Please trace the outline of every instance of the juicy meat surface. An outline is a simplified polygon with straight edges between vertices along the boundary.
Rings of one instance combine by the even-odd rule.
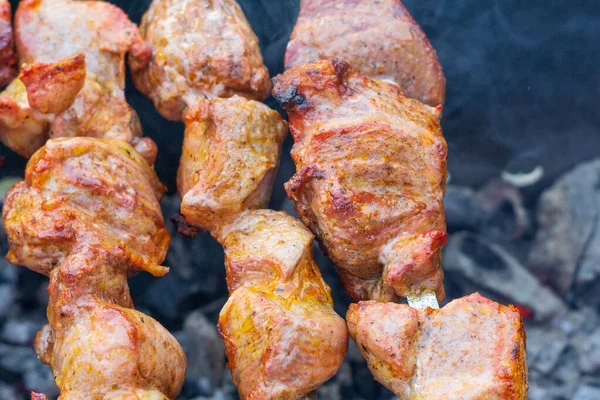
[[[159,112],[166,118],[172,120],[181,120],[187,106],[191,106],[195,98],[202,97],[210,98],[231,96],[237,94],[259,101],[267,97],[271,86],[268,73],[263,61],[257,39],[236,0],[154,0],[142,21],[141,30],[144,38],[153,51],[151,55],[132,53],[129,59],[136,87],[151,98]]]
[[[220,314],[219,329],[224,339],[230,369],[241,398],[245,400],[296,400],[306,396],[334,375],[339,368],[347,349],[347,330],[344,320],[334,312],[328,286],[323,281],[312,254],[312,235],[301,222],[282,212],[256,209],[266,206],[269,199],[283,141],[287,132],[287,125],[277,113],[261,103],[238,96],[223,99],[200,100],[185,113],[186,130],[178,178],[178,188],[182,198],[181,211],[188,223],[208,231],[224,246],[226,274],[230,297]]]
[[[186,126],[183,148],[178,175],[178,188],[182,197],[181,212],[190,224],[212,232],[226,225],[228,218],[244,210],[266,207],[270,197],[273,183],[278,167],[281,148],[287,132],[287,124],[278,113],[261,103],[238,96],[229,98],[208,100],[200,99],[186,114],[185,120]]]
[[[124,93],[125,76],[124,61],[126,52],[139,53],[150,53],[142,41],[137,26],[130,21],[124,12],[115,6],[101,1],[41,0],[25,0],[20,2],[15,17],[15,37],[21,64],[26,64],[21,79],[14,80],[6,90],[0,94],[0,136],[5,144],[18,153],[29,158],[48,138],[82,136],[116,138],[130,142],[142,133],[137,115],[127,102]],[[59,100],[54,105],[52,98]]]
[[[296,219],[282,212],[267,210],[251,210],[243,213],[231,224],[226,227],[218,239],[224,247],[228,286],[231,296],[220,313],[219,329],[225,341],[226,351],[234,382],[237,386],[241,399],[264,400],[296,400],[320,386],[337,372],[347,351],[348,337],[345,321],[334,312],[329,288],[323,280],[312,254],[313,235]]]
[[[403,400],[427,400],[450,399],[475,400],[526,400],[527,378],[524,328],[518,311],[512,306],[504,306],[487,299],[476,293],[451,302],[439,310],[417,310],[405,305],[367,301],[351,305],[346,316],[350,334],[365,358],[376,379]]]
[[[75,138],[60,138],[51,140],[30,159],[25,174],[25,180],[15,185],[7,195],[3,209],[4,225],[10,246],[8,261],[48,275],[57,264],[81,244],[98,244],[104,248],[115,248],[124,251],[133,268],[150,271],[157,276],[167,272],[160,265],[166,254],[170,239],[165,227],[158,200],[166,189],[158,180],[154,171],[140,155],[127,143],[113,139]]]
[[[11,22],[11,7],[8,0],[0,0],[0,89],[7,85],[14,77],[17,72],[17,56],[15,52],[12,27]]]
[[[116,139],[61,138],[48,141],[28,162],[24,181],[13,186],[7,194],[3,209],[4,226],[10,246],[7,258],[11,263],[22,265],[50,277],[48,316],[49,323],[37,335],[35,346],[40,359],[51,366],[63,400],[139,399],[160,399],[175,398],[183,383],[186,366],[185,355],[176,340],[155,320],[133,309],[127,279],[130,273],[145,270],[159,277],[169,270],[161,265],[168,249],[170,238],[165,226],[158,201],[165,190],[148,164],[129,144]]]
[[[45,64],[39,63],[26,65],[21,71],[20,80],[25,86],[28,96],[28,101],[31,107],[45,114],[52,113],[59,113],[67,109],[73,102],[75,98],[84,86],[86,75],[86,67],[85,56],[82,52],[53,64]]]
[[[288,196],[296,202],[296,212],[302,220],[316,235],[335,264],[344,286],[354,299],[398,300],[426,289],[435,291],[440,301],[444,296],[441,250],[447,238],[443,205],[446,177],[446,145],[438,119],[439,108],[432,108],[405,96],[396,85],[370,79],[355,72],[347,63],[332,59],[294,68],[275,78],[273,94],[288,112],[291,133],[296,141],[291,153],[298,171],[285,186]]]
[[[407,95],[431,106],[443,105],[445,96],[445,77],[435,52],[425,34],[399,0],[301,0],[301,7],[299,16],[286,51],[285,60],[286,69],[310,63],[320,59],[335,57],[345,60],[360,73],[374,79],[396,82]]]

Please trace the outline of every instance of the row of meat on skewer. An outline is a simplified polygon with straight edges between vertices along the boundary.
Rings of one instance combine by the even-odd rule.
[[[23,0],[16,11],[12,35],[8,2],[0,0],[0,85],[9,84],[0,95],[0,137],[7,146],[29,159],[24,179],[6,195],[3,211],[4,225],[10,245],[8,260],[50,276],[48,323],[37,335],[35,346],[41,361],[51,366],[63,399],[173,399],[180,392],[187,363],[180,345],[157,321],[134,310],[126,278],[139,270],[161,277],[169,270],[162,266],[170,241],[158,203],[165,190],[152,169],[157,150],[150,138],[143,138],[139,119],[124,97],[125,56],[137,88],[150,97],[164,118],[185,122],[185,137],[176,184],[181,195],[182,231],[206,230],[223,245],[229,298],[220,315],[218,328],[225,342],[228,364],[242,399],[305,399],[339,370],[351,335],[376,379],[403,399],[526,399],[527,382],[524,331],[518,311],[475,294],[455,300],[438,310],[436,302],[444,299],[441,252],[447,238],[443,205],[447,150],[440,123],[446,80],[431,44],[399,0],[304,0],[286,55],[286,72],[270,81],[255,35],[235,0],[153,0],[139,28],[116,6],[99,1]],[[285,187],[300,219],[267,208],[288,123],[261,102],[271,93],[287,111],[295,144],[291,153],[298,170]],[[315,237],[335,264],[343,286],[354,299],[345,320],[335,313],[329,290],[312,256],[312,242]],[[407,297],[415,302],[433,296],[432,308],[417,309],[398,302]]]

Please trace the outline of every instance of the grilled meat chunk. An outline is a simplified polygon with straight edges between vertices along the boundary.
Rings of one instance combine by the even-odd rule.
[[[198,100],[193,108],[188,111],[185,118],[186,128],[182,156],[178,173],[178,188],[182,197],[181,212],[189,223],[208,231],[213,232],[226,225],[228,218],[244,210],[266,207],[270,197],[274,178],[278,168],[282,143],[287,133],[287,124],[278,113],[263,104],[237,96],[228,99]]]
[[[115,138],[130,142],[142,134],[137,115],[127,102],[124,93],[125,76],[124,57],[127,52],[142,54],[151,52],[141,40],[137,26],[130,21],[124,12],[114,5],[100,1],[44,0],[25,0],[20,3],[15,16],[15,37],[21,64],[27,65],[22,72],[21,79],[14,80],[5,91],[0,94],[0,136],[5,144],[18,153],[29,158],[48,138],[82,136]]]
[[[392,301],[427,290],[435,291],[440,301],[444,296],[441,250],[447,239],[443,199],[445,189],[447,148],[438,119],[439,108],[435,109],[406,97],[396,85],[372,80],[357,73],[345,62],[332,59],[294,68],[275,78],[274,95],[288,112],[291,132],[296,142],[291,153],[298,171],[286,185],[288,196],[296,202],[296,211],[304,223],[313,231],[336,266],[344,286],[354,299],[370,299]]]
[[[417,310],[405,305],[367,301],[351,305],[347,315],[347,322],[350,333],[367,362],[376,379],[403,400],[427,400],[450,399],[477,400],[526,400],[527,378],[524,328],[518,311],[513,306],[503,306],[476,293],[451,302],[439,310]]]
[[[231,296],[221,312],[219,320],[219,329],[225,341],[227,355],[234,380],[242,399],[281,400],[295,400],[318,388],[335,374],[343,361],[347,348],[348,340],[346,324],[334,311],[329,288],[323,280],[312,254],[312,235],[299,221],[284,213],[267,210],[253,210],[240,214],[235,221],[224,228],[219,238],[225,250],[228,286]]]
[[[230,368],[241,398],[245,400],[295,400],[308,395],[336,373],[347,350],[347,329],[343,320],[334,312],[328,286],[324,282],[312,255],[312,234],[297,220],[284,213],[258,209],[267,205],[278,164],[282,143],[287,132],[287,125],[276,112],[262,104],[239,96],[224,99],[200,100],[186,112],[186,129],[183,152],[178,175],[178,188],[183,197],[181,211],[188,223],[208,231],[224,246],[227,282],[231,296],[220,313],[219,328],[224,339]]]
[[[0,0],[0,89],[7,85],[14,77],[17,72],[17,56],[15,52],[12,27],[11,22],[11,7],[8,0]]]
[[[48,317],[49,323],[37,335],[35,346],[39,358],[51,367],[61,392],[61,400],[151,399],[175,398],[182,386],[186,367],[185,355],[176,340],[155,320],[133,309],[126,278],[133,272],[147,271],[157,276],[164,275],[169,269],[160,266],[166,254],[170,239],[163,220],[158,200],[165,190],[148,164],[130,145],[120,140],[88,138],[61,138],[50,140],[32,157],[27,166],[25,180],[15,185],[7,194],[3,209],[4,226],[10,246],[7,260],[50,276]]]
[[[403,5],[400,0],[301,0],[301,10],[286,51],[285,60],[286,69],[333,57],[345,60],[360,73],[373,79],[391,81],[399,85],[406,95],[431,106],[443,105],[445,96],[445,78],[435,52],[425,34]]]
[[[142,21],[141,28],[144,38],[152,49],[151,58],[145,53],[131,53],[129,59],[136,87],[151,98],[159,112],[166,118],[172,120],[182,120],[185,109],[193,104],[198,97],[212,98],[219,97],[229,97],[236,94],[259,101],[267,97],[271,86],[267,70],[263,63],[257,38],[235,0],[154,0]]]

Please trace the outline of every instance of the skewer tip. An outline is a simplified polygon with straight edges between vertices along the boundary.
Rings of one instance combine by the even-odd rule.
[[[439,305],[434,291],[428,290],[424,290],[418,294],[412,295],[407,296],[407,300],[409,305],[413,308],[423,310],[427,308],[439,309]]]

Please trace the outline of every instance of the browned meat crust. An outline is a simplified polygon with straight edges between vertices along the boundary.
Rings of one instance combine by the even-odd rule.
[[[80,53],[53,64],[34,63],[26,65],[21,72],[20,79],[26,88],[28,96],[28,101],[31,107],[45,114],[62,112],[72,105],[77,95],[83,87],[85,82],[86,72],[85,57],[84,53]]]
[[[136,87],[151,98],[159,112],[166,118],[172,120],[182,120],[185,107],[192,106],[196,98],[230,97],[236,94],[259,101],[268,96],[271,86],[267,69],[264,65],[257,39],[236,0],[154,0],[143,19],[141,28],[144,38],[152,49],[152,57],[131,53],[129,59]]]
[[[296,400],[314,390],[335,375],[343,360],[347,349],[348,337],[345,321],[334,312],[329,288],[323,280],[312,254],[312,235],[299,221],[284,213],[267,210],[254,210],[243,213],[231,224],[227,226],[219,239],[225,248],[228,287],[232,295],[220,313],[219,328],[225,342],[229,364],[241,398],[249,400]]]
[[[347,317],[349,331],[377,380],[391,390],[403,400],[427,400],[450,399],[477,400],[526,400],[527,378],[524,327],[518,311],[512,306],[503,306],[476,293],[451,302],[439,310],[417,310],[405,305],[368,301],[350,305]]]
[[[188,222],[212,233],[226,225],[229,218],[244,210],[262,208],[266,207],[270,197],[273,183],[279,164],[279,157],[284,138],[287,134],[287,124],[278,113],[265,105],[239,96],[226,99],[200,100],[185,115],[186,128],[182,156],[178,173],[178,187],[182,198],[181,211]]]
[[[438,119],[439,108],[435,109],[406,97],[396,85],[372,80],[357,73],[347,63],[332,59],[294,68],[275,78],[273,94],[288,112],[291,131],[296,142],[291,153],[298,171],[286,185],[288,196],[296,202],[296,210],[301,219],[316,235],[336,265],[344,287],[356,299],[395,300],[427,289],[435,291],[440,300],[444,296],[441,250],[447,239],[443,204],[446,176],[446,158],[447,150]]]
[[[5,86],[13,79],[17,72],[17,56],[14,47],[13,35],[11,21],[11,7],[8,0],[0,0],[0,89]]]
[[[48,317],[49,323],[37,335],[35,346],[40,359],[51,366],[63,400],[92,399],[173,399],[180,391],[185,376],[186,358],[177,341],[155,320],[134,310],[126,278],[133,272],[144,270],[160,277],[169,270],[159,265],[166,255],[170,238],[163,221],[158,201],[165,189],[145,160],[128,144],[120,140],[85,138],[62,138],[51,140],[32,157],[27,166],[25,180],[15,185],[7,194],[3,209],[4,226],[10,246],[8,261],[50,276]]]
[[[285,67],[290,68],[323,59],[334,57],[345,60],[360,73],[373,79],[392,81],[398,84],[407,95],[431,106],[443,105],[445,96],[445,77],[435,52],[425,34],[399,0],[302,0],[300,13],[285,55]]]
[[[228,287],[231,295],[220,316],[219,329],[224,339],[230,368],[241,398],[247,400],[296,400],[314,390],[334,375],[342,363],[347,347],[347,329],[343,319],[334,312],[328,286],[324,283],[312,254],[312,234],[297,220],[284,213],[267,210],[255,210],[267,206],[278,164],[281,147],[287,131],[287,125],[275,111],[260,103],[237,96],[225,99],[200,100],[185,113],[186,128],[183,152],[178,175],[178,188],[183,197],[181,211],[187,222],[211,232],[224,247]],[[180,229],[193,234],[186,225],[180,223]]]
[[[138,116],[125,100],[124,89],[125,80],[124,57],[128,51],[139,53],[149,52],[141,40],[137,26],[130,21],[122,10],[110,4],[99,1],[45,0],[22,0],[19,5],[15,17],[15,39],[21,63],[27,65],[23,70],[22,80],[16,79],[0,95],[0,137],[5,144],[19,154],[29,157],[51,137],[64,137],[83,136],[116,138],[130,142],[142,134]],[[78,53],[85,57],[84,64]]]

